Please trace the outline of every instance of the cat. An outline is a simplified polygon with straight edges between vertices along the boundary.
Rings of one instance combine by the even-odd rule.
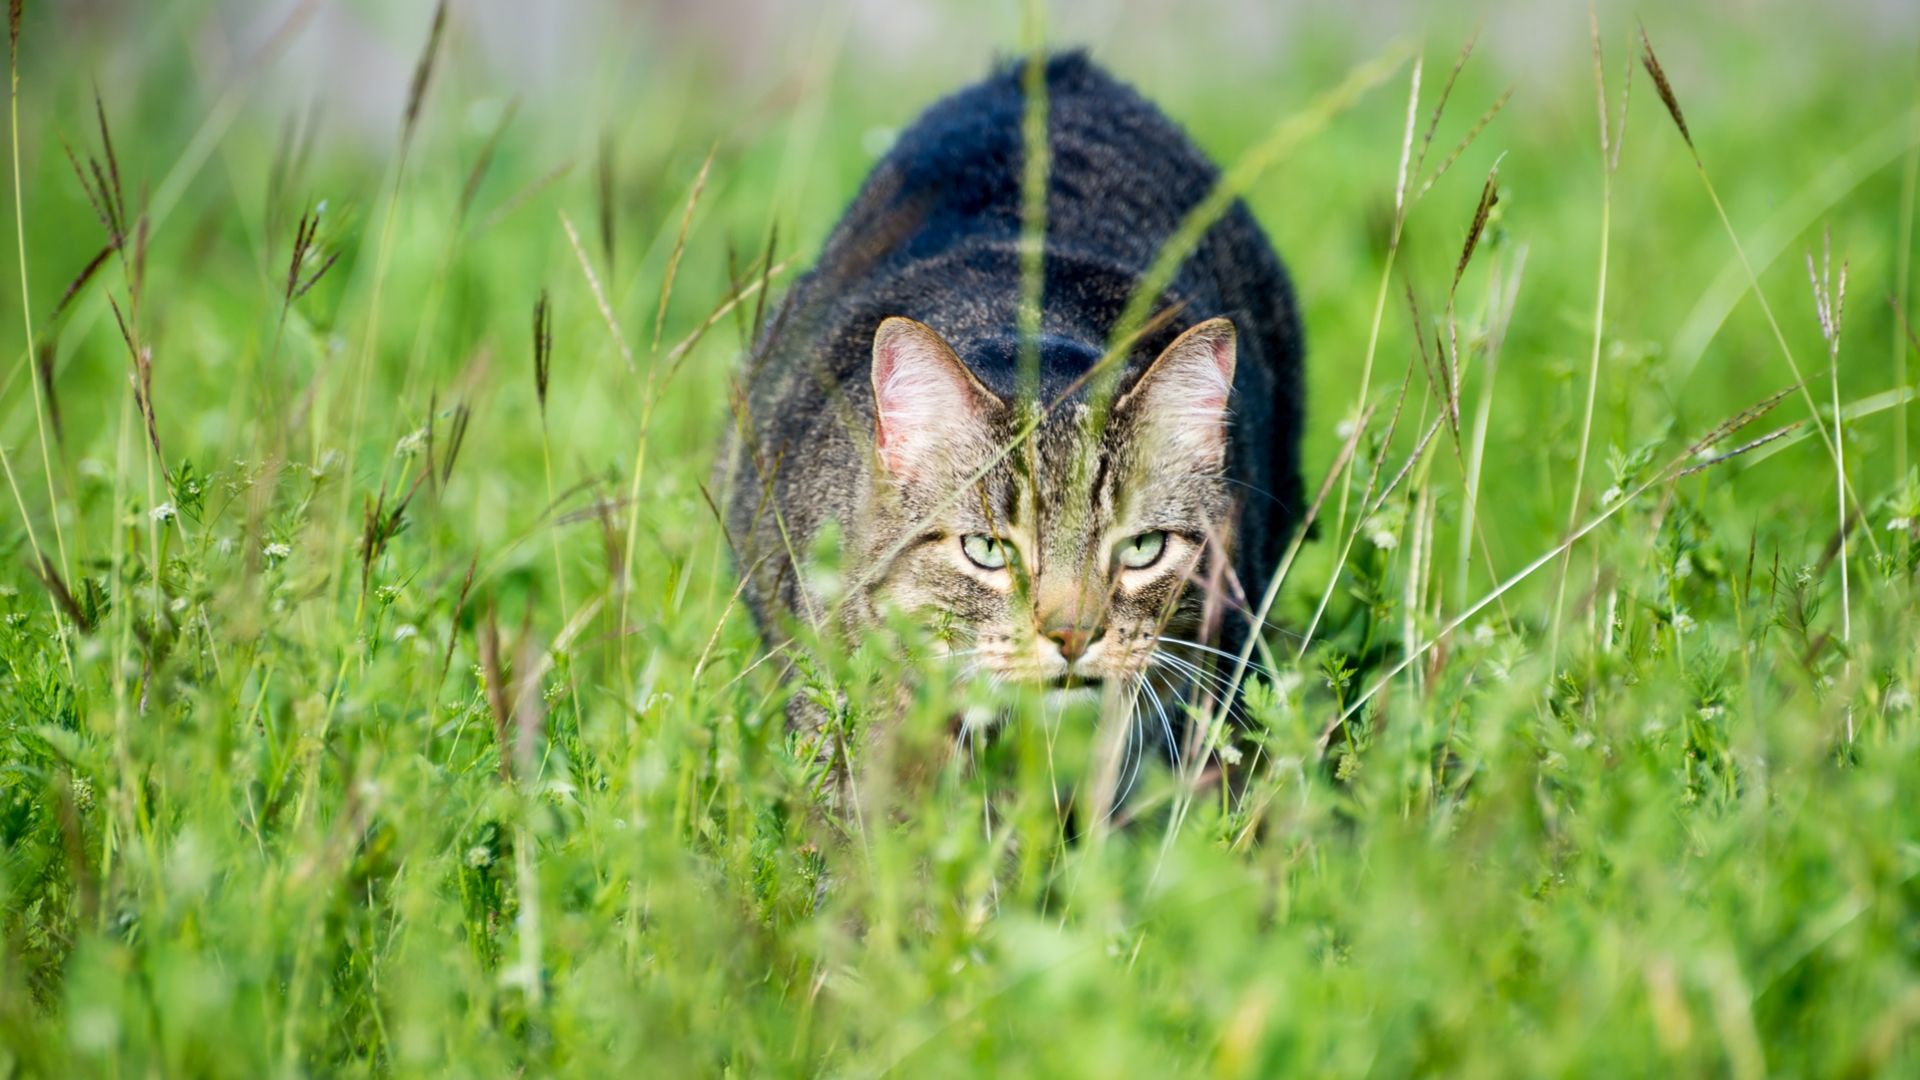
[[[1126,683],[1182,654],[1189,663],[1243,642],[1276,563],[1299,520],[1303,335],[1288,274],[1247,207],[1237,198],[1211,226],[1150,306],[1157,313],[1106,379],[1095,371],[1123,310],[1164,243],[1221,179],[1217,168],[1163,112],[1077,51],[1044,60],[1048,157],[1039,335],[1023,366],[1021,241],[1026,61],[1015,61],[925,110],[876,165],[808,272],[774,310],[737,387],[735,434],[718,471],[730,492],[726,517],[750,611],[770,644],[804,624],[855,639],[896,610],[936,629],[971,672],[1063,688]],[[824,529],[837,530],[839,596],[823,595],[810,562]]]

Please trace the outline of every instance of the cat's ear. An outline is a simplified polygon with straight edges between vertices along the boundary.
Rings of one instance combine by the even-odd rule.
[[[1218,469],[1224,461],[1229,402],[1236,361],[1236,330],[1227,318],[1212,318],[1189,328],[1165,349],[1115,408],[1133,413],[1137,439],[1145,438],[1154,457],[1174,457],[1204,469]]]
[[[932,328],[906,317],[885,318],[875,333],[871,373],[876,415],[875,446],[885,467],[896,476],[910,477],[922,472],[941,457],[984,440],[984,421],[990,412],[1003,406],[999,399],[983,386],[948,344]]]

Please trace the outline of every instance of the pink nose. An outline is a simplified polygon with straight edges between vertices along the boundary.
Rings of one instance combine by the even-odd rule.
[[[1056,643],[1063,658],[1069,662],[1077,660],[1084,654],[1094,635],[1090,631],[1075,627],[1059,627],[1047,631],[1045,636]]]

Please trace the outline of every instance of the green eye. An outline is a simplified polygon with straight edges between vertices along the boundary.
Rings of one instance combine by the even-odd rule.
[[[1145,569],[1158,561],[1166,547],[1167,534],[1163,531],[1152,531],[1138,534],[1122,542],[1117,553],[1118,561],[1127,569]]]
[[[962,549],[968,559],[978,567],[988,570],[996,570],[1005,568],[1008,560],[1008,549],[1004,540],[982,534],[971,534],[962,537]]]

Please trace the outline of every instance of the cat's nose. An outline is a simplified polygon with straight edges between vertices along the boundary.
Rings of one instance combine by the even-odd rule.
[[[1070,663],[1080,658],[1086,651],[1091,642],[1098,636],[1095,632],[1079,627],[1055,627],[1046,631],[1045,636],[1056,643],[1063,658]]]

